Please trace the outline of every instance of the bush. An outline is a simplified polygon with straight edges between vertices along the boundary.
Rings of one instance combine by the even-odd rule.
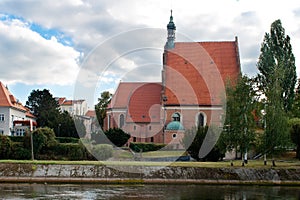
[[[55,146],[53,146],[47,150],[49,152],[45,155],[43,155],[44,160],[45,159],[49,159],[47,156],[57,160],[59,159],[64,160],[86,160],[86,152],[85,148],[81,145],[80,144],[68,143],[60,143]]]
[[[24,142],[13,142],[12,145],[12,152],[10,158],[10,159],[23,160],[27,160],[31,159],[31,151],[28,149],[24,148],[23,143]]]
[[[4,136],[0,135],[0,159],[6,159],[10,158],[12,143],[9,137],[8,136]]]
[[[57,137],[55,138],[57,142],[62,143],[78,143],[79,139],[78,138],[68,137]]]
[[[129,147],[131,147],[129,148],[136,152],[140,152],[143,151],[141,152],[155,151],[159,150],[165,147],[166,146],[165,144],[149,143],[140,143],[134,142],[136,143],[131,142]]]
[[[201,158],[199,156],[200,148],[202,147],[204,139],[208,133],[213,138],[217,137],[215,136],[216,132],[212,126],[209,130],[209,127],[207,126],[204,127],[193,128],[191,129],[186,131],[184,136],[181,142],[187,150],[187,151],[191,156],[193,158],[198,161],[214,161],[214,162],[218,161],[224,157],[224,153],[222,152],[220,147],[221,145],[217,143],[212,149],[205,157]]]
[[[106,144],[97,144],[99,145],[95,145],[92,149],[92,152],[95,158],[97,158],[99,160],[107,160],[107,159],[112,157],[113,155],[113,149],[112,145]]]
[[[22,136],[8,136],[12,142],[22,142],[23,144],[24,140],[24,137]]]

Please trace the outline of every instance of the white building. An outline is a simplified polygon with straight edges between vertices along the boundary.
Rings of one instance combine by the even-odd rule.
[[[30,129],[30,125],[35,128],[37,124],[36,123],[36,117],[31,114],[28,109],[23,106],[10,92],[3,84],[4,83],[0,82],[0,134],[2,135],[17,136],[24,136],[26,129]]]
[[[85,115],[88,110],[88,108],[86,100],[68,100],[64,97],[56,97],[56,99],[59,105],[62,112],[67,111],[72,116],[81,116]]]

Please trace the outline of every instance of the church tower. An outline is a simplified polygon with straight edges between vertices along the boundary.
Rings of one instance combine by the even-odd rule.
[[[172,11],[171,9],[171,13],[170,20],[167,26],[167,33],[168,33],[167,37],[167,41],[164,48],[166,49],[164,50],[166,50],[174,48],[175,37],[175,33],[176,27],[173,21]]]

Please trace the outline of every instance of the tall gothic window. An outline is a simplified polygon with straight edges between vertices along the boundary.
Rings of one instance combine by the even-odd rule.
[[[198,116],[198,127],[203,127],[204,125],[204,117],[203,113],[200,113]]]
[[[125,123],[125,119],[124,114],[121,114],[119,117],[119,128],[122,128],[123,127]]]

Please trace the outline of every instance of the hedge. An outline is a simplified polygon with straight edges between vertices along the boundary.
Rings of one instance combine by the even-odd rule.
[[[60,143],[78,143],[79,139],[78,138],[68,137],[56,137],[55,139]]]
[[[151,143],[145,143],[131,142],[129,147],[134,151],[136,152],[140,152],[143,151],[141,152],[155,151],[159,150],[165,147],[166,146],[165,144]]]

